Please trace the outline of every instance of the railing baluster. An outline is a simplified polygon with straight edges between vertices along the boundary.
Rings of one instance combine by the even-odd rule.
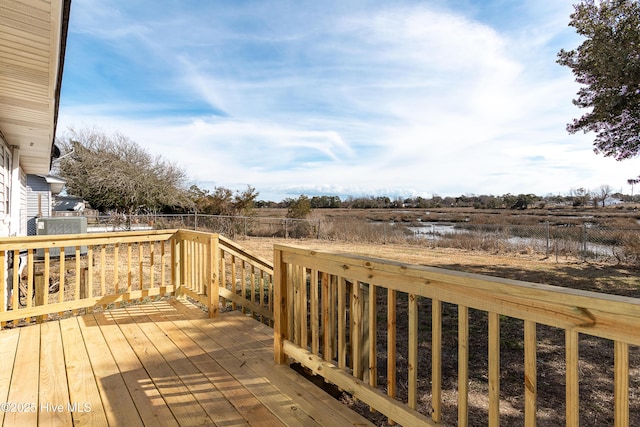
[[[159,242],[160,244],[160,259],[161,257],[160,264],[160,287],[162,287],[166,286],[166,269],[165,265],[166,261],[166,253],[165,242],[164,240]]]
[[[268,304],[269,312],[273,314],[274,307],[273,298],[274,292],[273,279],[273,275],[269,274],[267,277],[268,281]],[[271,320],[269,326],[273,326],[273,320]]]
[[[209,269],[206,267],[208,264],[207,259],[210,253],[212,243],[210,241],[197,244],[198,250],[198,255],[196,261],[197,274],[199,286],[201,290],[200,292],[209,295],[211,276],[209,274],[216,269]],[[225,286],[226,282],[226,275],[227,261],[225,252],[221,248],[217,250],[221,261],[220,279],[219,282],[221,286]],[[227,303],[224,299],[223,306]]]
[[[264,274],[263,270],[259,269],[258,272],[259,300],[259,304],[257,304],[261,307],[265,307],[264,300]],[[264,323],[264,315],[260,314],[260,321]]]
[[[321,276],[321,289],[322,307],[323,353],[323,357],[325,361],[331,361],[330,347],[331,335],[329,317],[330,316],[329,312],[330,298],[329,283],[330,279],[328,273],[323,272]],[[275,274],[275,261],[274,263],[274,276]]]
[[[44,269],[43,273],[44,287],[44,293],[42,304],[49,304],[49,294],[50,272],[50,249],[45,247],[44,252]]]
[[[525,399],[525,427],[533,427],[536,425],[537,399],[537,352],[536,323],[527,319],[524,323],[524,365]]]
[[[614,398],[615,402],[614,409],[614,423],[615,427],[629,427],[629,344],[618,341],[614,341]]]
[[[75,281],[74,296],[74,300],[77,301],[81,299],[81,295],[82,271],[80,250],[80,246],[75,246],[75,259],[74,263],[75,271]],[[76,309],[74,309],[72,314],[76,315],[79,311]]]
[[[65,275],[66,273],[66,268],[65,263],[66,259],[65,254],[65,248],[60,246],[59,270],[59,291],[58,302],[61,303],[64,301],[64,297],[66,285]],[[114,261],[114,265],[117,265],[116,261]],[[60,311],[59,313],[60,317],[62,314]],[[116,294],[117,292],[117,285],[116,287]]]
[[[319,307],[318,276],[318,272],[315,268],[310,271],[310,310],[311,332],[311,352],[315,355],[319,356]]]
[[[290,300],[293,308],[292,313],[292,327],[290,335],[292,340],[295,344],[300,345],[300,324],[301,320],[300,313],[300,281],[299,277],[300,273],[300,267],[293,264],[291,273],[292,291]],[[251,274],[252,283],[251,294],[251,300],[253,301],[254,290],[253,285],[253,274]]]
[[[114,293],[117,294],[119,293],[119,285],[120,281],[119,274],[119,247],[120,247],[119,243],[115,243],[114,248],[113,273]],[[64,249],[61,247],[61,269],[64,265],[63,257],[63,253]]]
[[[377,324],[376,295],[377,293],[375,285],[369,284],[369,317],[368,321],[369,335],[369,384],[373,387],[377,387]]]
[[[231,291],[235,294],[237,294],[237,284],[236,263],[236,259],[235,255],[231,255]],[[234,300],[234,302],[232,302],[232,310],[236,310],[237,308],[237,304]],[[227,286],[223,284],[221,286],[225,287]]]
[[[34,289],[34,279],[35,281],[34,272],[34,253],[33,249],[29,249],[27,253],[27,295],[25,296],[26,300],[26,305],[25,303],[26,308],[31,308],[33,304],[32,298]],[[28,317],[27,322],[31,321]]]
[[[144,249],[142,242],[138,243],[138,264],[139,284],[139,288],[137,289],[141,290],[144,289],[144,279],[143,281],[144,273],[144,263],[143,265],[144,257],[143,251]]]
[[[220,263],[219,270],[220,278],[219,282],[221,287],[226,287],[227,280],[226,276],[226,272],[227,268],[225,252],[221,249],[218,252]],[[221,300],[224,307],[227,303],[226,299],[222,298]]]
[[[106,295],[106,252],[105,243],[99,246],[101,247],[100,254],[100,276],[101,280],[100,281],[101,295]]]
[[[499,406],[500,402],[500,317],[498,313],[494,312],[488,312],[488,376],[489,398],[489,418],[488,423],[490,427],[498,427],[500,420]]]
[[[243,259],[241,262],[241,295],[244,301],[245,300],[246,300],[247,295],[246,294],[246,267],[245,262]],[[244,304],[242,307],[242,313],[246,315],[246,309]]]
[[[85,298],[91,298],[93,295],[93,245],[89,245],[87,251],[87,267],[88,271],[87,288],[87,293]]]
[[[19,307],[19,286],[21,278],[19,276],[19,270],[16,266],[16,263],[19,258],[19,250],[13,250],[13,259],[14,265],[13,269],[12,278],[13,288],[11,297],[12,299],[12,304],[13,310],[17,310]]]
[[[250,267],[251,293],[251,302],[254,303],[256,302],[256,293],[255,291],[256,285],[255,268],[252,264]],[[255,313],[252,313],[252,316],[255,317]]]
[[[434,299],[432,301],[432,390],[432,420],[437,423],[440,423],[442,418],[442,409],[441,405],[442,401],[442,304],[440,300]]]
[[[222,254],[218,244],[219,241],[216,235],[211,235],[208,240],[206,248],[207,248],[206,255],[207,261],[204,268],[207,278],[207,297],[209,318],[214,318],[218,316],[219,312],[219,306],[220,302],[219,297],[219,287],[225,287],[225,284],[220,276],[220,271],[217,267],[221,261],[219,258]]]
[[[155,281],[154,272],[155,266],[154,262],[155,262],[154,256],[155,252],[155,242],[150,240],[149,245],[149,288],[154,288],[155,286]]]
[[[346,289],[346,279],[339,277],[337,283],[338,287],[337,292],[338,305],[337,310],[337,327],[338,341],[337,345],[338,359],[338,366],[342,369],[346,368],[346,358],[347,354],[346,335],[347,330],[346,325],[347,316],[346,307],[347,294]]]
[[[353,375],[357,378],[362,379],[362,344],[362,296],[361,283],[357,281],[353,281],[352,283],[351,326],[351,334],[350,332],[352,363]]]
[[[127,292],[131,292],[132,288],[132,248],[131,243],[127,243]]]
[[[469,353],[469,308],[460,304],[458,307],[458,427],[466,427],[468,424],[468,389],[469,377],[468,373]]]
[[[408,297],[408,349],[408,406],[412,409],[416,409],[417,405],[417,384],[418,362],[418,309],[417,298],[415,294],[409,294]]]
[[[575,426],[579,425],[579,372],[578,368],[579,356],[578,351],[579,347],[579,343],[578,339],[579,335],[577,331],[567,329],[565,333],[566,361],[566,426]]]
[[[287,302],[291,305],[291,309],[287,312],[288,314],[287,319],[288,325],[286,330],[288,331],[288,335],[287,339],[295,341],[295,336],[294,320],[296,307],[295,306],[295,295],[296,295],[294,290],[295,278],[294,276],[295,270],[294,266],[290,264],[286,264],[286,268],[288,269],[286,277],[287,279],[286,287],[287,295]]]
[[[331,360],[337,358],[337,335],[336,331],[337,315],[337,296],[338,280],[338,276],[334,275],[330,275],[329,290],[329,328],[331,332],[330,334],[329,349]]]
[[[397,373],[396,352],[396,291],[392,289],[387,289],[387,395],[391,398],[395,399],[397,390],[396,371]],[[395,420],[389,419],[388,420],[390,424],[395,424]]]
[[[307,306],[308,302],[307,291],[307,272],[306,268],[301,266],[299,269],[299,278],[300,300],[299,298],[300,306],[300,346],[305,349],[309,348],[308,347],[308,310]]]

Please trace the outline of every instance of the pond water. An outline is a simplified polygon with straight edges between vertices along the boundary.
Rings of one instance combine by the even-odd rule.
[[[562,239],[556,242],[553,237],[549,235],[544,227],[530,228],[524,230],[530,232],[531,236],[506,235],[502,232],[489,230],[483,231],[474,231],[460,227],[450,223],[425,222],[424,225],[407,227],[414,235],[415,238],[420,238],[433,241],[437,241],[447,237],[445,235],[475,233],[478,235],[486,234],[491,235],[515,247],[533,247],[544,250],[553,251],[557,243],[566,248],[568,244],[576,251],[586,251],[598,256],[611,256],[614,250],[614,246],[590,242],[588,241],[585,248],[584,242]]]

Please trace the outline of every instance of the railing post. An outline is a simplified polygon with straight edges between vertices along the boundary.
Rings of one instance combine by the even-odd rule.
[[[283,347],[285,339],[288,339],[288,320],[287,277],[287,267],[283,260],[283,255],[282,250],[274,248],[274,343],[274,359],[276,364],[286,364],[287,358]]]
[[[219,243],[218,234],[213,234],[210,239],[210,242],[208,246],[210,252],[208,264],[206,269],[208,280],[207,289],[208,313],[210,318],[214,318],[218,317],[219,311],[219,301],[220,273]]]
[[[550,249],[550,238],[549,225],[549,221],[547,221],[545,222],[546,242],[546,256],[549,257]]]

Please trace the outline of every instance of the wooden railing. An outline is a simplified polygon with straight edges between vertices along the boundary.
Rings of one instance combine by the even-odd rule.
[[[273,321],[273,267],[272,263],[252,254],[237,243],[220,235],[218,244],[220,252],[219,259],[220,282],[219,293],[224,308],[229,304],[233,310],[240,308],[243,313],[249,313],[255,318],[272,327]]]
[[[486,369],[488,426],[498,426],[500,421],[501,323],[520,318],[524,326],[522,371],[524,426],[536,425],[538,388],[537,356],[539,344],[536,335],[537,325],[548,325],[559,330],[565,341],[565,417],[567,426],[579,425],[579,344],[581,335],[599,337],[612,341],[613,361],[614,418],[616,427],[629,425],[629,347],[640,345],[640,299],[628,298],[458,272],[349,255],[342,255],[277,245],[274,249],[275,322],[274,329],[274,350],[276,363],[296,361],[396,422],[405,425],[440,425],[443,412],[443,357],[457,359],[457,426],[469,425],[469,356],[476,357],[470,346],[470,308],[488,317],[488,328],[484,332],[473,329],[473,333],[486,335]],[[398,372],[396,314],[400,310],[408,316],[406,372]],[[443,306],[453,313],[446,320],[456,319],[452,349],[443,344]],[[406,377],[407,397],[398,402],[397,377]],[[432,407],[422,413],[416,411],[419,395],[422,399],[426,393]],[[430,350],[431,366],[419,366],[419,356],[426,348]],[[419,375],[427,378],[420,384],[431,384],[430,390],[418,389]],[[386,371],[386,384],[378,387],[378,373]],[[386,355],[386,367],[377,364],[385,358],[377,353],[381,347]],[[429,317],[418,309],[429,303]],[[431,329],[430,337],[425,337],[425,325]]]
[[[190,297],[207,307],[210,317],[217,317],[219,310],[219,294],[212,289],[218,288],[219,280],[219,275],[215,266],[219,265],[218,235],[214,234],[184,230],[178,230],[175,235],[175,249],[172,263],[174,267],[175,277],[177,283],[176,294]]]
[[[0,239],[0,286],[0,318],[2,322],[37,316],[42,321],[46,315],[113,304],[148,297],[173,293],[175,289],[175,272],[171,263],[176,230],[161,231],[70,235],[15,237]],[[11,283],[14,291],[5,293],[5,283]],[[24,263],[24,267],[20,270],[19,263]]]
[[[173,295],[185,295],[203,304],[213,318],[219,313],[219,295],[232,302],[233,308],[240,307],[271,322],[273,268],[269,263],[252,255],[236,244],[220,235],[182,230],[151,231],[19,237],[1,238],[0,243],[0,321],[3,327],[9,321],[36,318],[39,322],[56,315],[118,304],[146,298]],[[13,291],[6,291],[5,283],[12,283]],[[18,268],[21,261],[24,268]],[[246,286],[240,286],[241,279]]]

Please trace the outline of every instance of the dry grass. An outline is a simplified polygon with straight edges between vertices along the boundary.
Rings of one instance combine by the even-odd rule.
[[[622,295],[640,297],[640,284],[637,279],[638,269],[627,266],[614,266],[602,263],[586,262],[572,257],[548,258],[538,254],[520,253],[498,254],[477,250],[463,250],[451,248],[432,248],[403,244],[375,245],[357,242],[343,242],[309,239],[249,238],[238,240],[242,246],[269,260],[273,259],[273,244],[283,244],[346,253],[354,253],[379,258],[390,259],[413,264],[432,266],[533,282]]]

